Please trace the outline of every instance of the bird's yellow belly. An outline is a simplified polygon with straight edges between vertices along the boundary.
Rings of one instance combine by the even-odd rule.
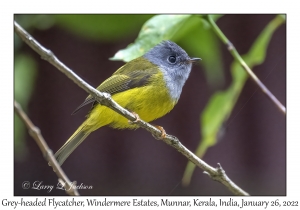
[[[175,105],[177,101],[172,100],[169,95],[167,88],[161,88],[155,84],[153,85],[148,85],[143,87],[135,88],[122,92],[116,94],[112,96],[115,101],[123,107],[129,110],[129,111],[137,113],[142,120],[149,122],[154,120],[163,116],[172,110]],[[109,108],[98,104],[93,109],[85,122],[86,130],[93,131],[103,126],[108,125],[114,128],[122,129],[126,128],[133,129],[137,128],[139,126],[135,125],[129,124],[127,119]]]

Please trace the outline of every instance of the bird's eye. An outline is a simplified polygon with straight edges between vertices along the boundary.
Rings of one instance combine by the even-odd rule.
[[[176,57],[174,56],[170,56],[168,59],[168,61],[172,64],[174,64],[176,61]]]

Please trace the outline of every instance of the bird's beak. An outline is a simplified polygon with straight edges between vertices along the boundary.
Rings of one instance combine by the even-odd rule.
[[[201,58],[191,58],[190,57],[189,62],[192,63],[202,60]]]

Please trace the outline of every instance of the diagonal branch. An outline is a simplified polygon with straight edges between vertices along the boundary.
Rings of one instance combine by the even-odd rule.
[[[54,66],[69,78],[80,87],[95,98],[97,102],[110,108],[128,119],[132,121],[141,127],[145,129],[155,136],[162,136],[162,131],[148,123],[142,120],[137,120],[136,116],[116,103],[110,96],[109,94],[100,92],[92,87],[61,62],[51,51],[45,48],[39,43],[18,24],[19,23],[14,22],[14,28],[16,33],[20,36],[22,40],[26,43],[42,57]],[[204,170],[212,179],[219,182],[223,184],[232,192],[236,195],[248,195],[248,193],[244,191],[230,180],[221,166],[214,168],[199,158],[185,147],[176,137],[170,135],[166,135],[162,140],[167,144],[175,148],[179,152],[200,168]]]
[[[62,186],[66,185],[67,189],[65,189],[66,193],[70,195],[79,195],[78,191],[72,187],[72,184],[58,163],[53,155],[52,151],[48,146],[46,142],[40,132],[39,128],[34,125],[23,110],[18,102],[14,101],[14,109],[24,123],[28,129],[29,130],[29,134],[31,135],[38,145],[43,154],[44,158],[50,163],[53,168],[54,171],[58,177],[60,182],[64,184]]]
[[[285,106],[281,104],[281,103],[270,91],[259,79],[250,68],[239,54],[234,46],[228,39],[216,24],[213,19],[211,15],[206,15],[208,16],[204,16],[208,21],[211,25],[216,34],[217,34],[222,41],[227,47],[227,48],[237,62],[241,63],[240,64],[243,68],[262,91],[280,110],[283,114],[286,114],[286,110]]]

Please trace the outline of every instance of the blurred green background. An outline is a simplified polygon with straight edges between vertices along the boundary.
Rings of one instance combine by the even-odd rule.
[[[232,57],[213,31],[203,15],[15,15],[15,20],[45,47],[52,50],[60,60],[91,85],[96,87],[124,63],[143,54],[153,46],[162,40],[171,39],[184,48],[191,57],[202,57],[201,64],[194,66],[178,104],[172,112],[154,123],[163,126],[169,134],[177,136],[183,144],[213,166],[220,162],[231,179],[237,184],[252,195],[286,195],[286,119],[248,77]],[[132,131],[101,128],[90,136],[70,157],[62,167],[70,179],[88,185],[93,185],[93,189],[78,191],[83,195],[232,195],[225,187],[212,181],[198,169],[194,170],[193,164],[188,164],[187,159],[160,141],[155,141],[151,135],[142,129]],[[88,109],[83,110],[74,116],[70,115],[85,98],[87,94],[48,63],[41,58],[15,35],[14,41],[15,59],[14,69],[15,99],[20,103],[35,125],[39,127],[49,146],[55,152],[83,121]],[[255,73],[284,105],[286,104],[286,36],[285,17],[281,15],[212,15],[214,19],[222,30]],[[14,154],[15,180],[14,191],[16,195],[65,195],[60,189],[52,192],[22,189],[21,183],[26,180],[32,183],[36,180],[41,180],[46,184],[57,185],[57,178],[43,158],[37,146],[28,134],[22,122],[15,116]]]

